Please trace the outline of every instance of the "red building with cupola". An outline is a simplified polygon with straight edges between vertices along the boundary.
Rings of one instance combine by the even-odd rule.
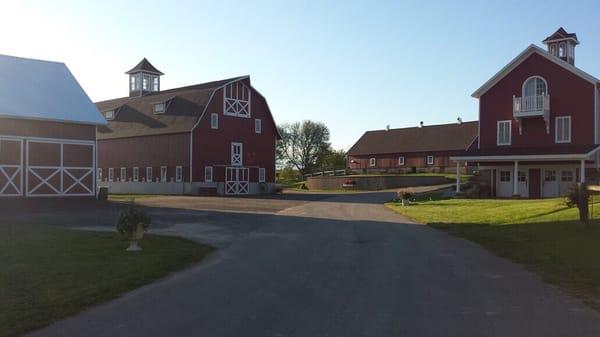
[[[125,73],[129,75],[129,96],[95,103],[109,123],[105,126],[98,128],[98,169],[97,174],[99,186],[108,186],[112,193],[181,194],[255,194],[272,192],[275,187],[275,147],[279,135],[266,98],[252,86],[249,75],[165,90],[161,90],[160,86],[162,73],[144,58],[133,68]]]
[[[596,169],[600,139],[599,80],[575,66],[575,50],[579,42],[577,36],[561,28],[544,40],[547,50],[532,44],[528,47],[472,94],[479,100],[479,127],[476,145],[463,155],[452,157],[455,162],[477,162],[482,175],[488,177],[492,197],[522,197],[529,198],[554,197],[565,194],[578,180],[585,182]]]

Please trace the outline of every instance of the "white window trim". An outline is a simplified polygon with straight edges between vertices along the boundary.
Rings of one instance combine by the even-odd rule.
[[[434,156],[432,155],[428,155],[427,158],[427,165],[433,165],[434,163]]]
[[[110,111],[106,111],[104,115],[106,120],[114,120],[115,116],[115,110],[108,110]]]
[[[97,168],[97,180],[102,181],[103,177],[103,175],[102,168]]]
[[[571,125],[571,116],[557,116],[555,119],[555,143],[570,143],[571,141],[572,126]],[[559,140],[558,137],[559,133],[558,132],[558,122],[559,118],[561,120],[568,120],[568,127],[569,125],[568,132],[568,139],[566,140]]]
[[[512,141],[512,121],[510,120],[499,120],[501,121],[497,121],[497,146],[506,146],[511,145]],[[500,143],[500,124],[502,124],[503,123],[508,123],[508,127],[509,131],[508,135],[508,142],[504,143]]]
[[[167,182],[168,176],[167,178],[168,170],[166,166],[161,166],[160,171],[161,174],[160,179],[161,182]]]
[[[530,80],[535,78],[540,79],[544,82],[545,87],[546,91],[546,95],[549,95],[549,88],[546,80],[542,76],[536,75],[534,75],[529,77],[523,82],[522,87],[522,89],[521,94],[522,92],[522,97],[526,97],[525,94],[525,87],[526,85]]]
[[[369,161],[369,166],[371,167],[375,167],[376,165],[376,158],[370,158]]]
[[[113,182],[114,180],[114,168],[109,168],[108,171],[108,181]]]
[[[400,166],[404,166],[405,164],[405,157],[403,156],[399,156],[398,159],[398,165]]]
[[[218,113],[211,113],[211,129],[218,129],[219,127],[219,121],[218,117],[219,117]]]
[[[120,167],[120,180],[123,182],[127,181],[126,168],[122,167],[121,169]]]
[[[154,106],[154,113],[157,114],[162,114],[166,112],[166,103],[164,102],[160,102],[162,103],[155,103]],[[159,107],[162,106],[162,109],[158,110],[157,107]]]
[[[133,167],[133,181],[138,182],[139,180],[139,167]]]
[[[211,166],[206,166],[205,169],[204,174],[204,178],[205,182],[213,182],[213,167]]]
[[[146,182],[152,182],[153,178],[153,171],[152,167],[146,167],[145,178]]]
[[[256,120],[255,118],[255,133],[260,134],[262,133],[262,120],[257,118]]]
[[[259,168],[259,177],[258,179],[260,183],[264,183],[266,180],[266,172],[265,168]]]
[[[175,173],[176,182],[181,182],[183,179],[183,175],[182,166],[176,166],[176,175]]]
[[[246,118],[251,118],[251,100],[252,90],[243,83],[237,80],[236,82],[230,83],[223,87],[223,111],[224,115]],[[228,97],[228,92],[232,93]],[[242,99],[245,95],[247,99]]]

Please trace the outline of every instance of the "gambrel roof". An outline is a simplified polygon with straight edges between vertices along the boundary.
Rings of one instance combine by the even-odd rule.
[[[520,64],[533,54],[536,53],[545,58],[578,76],[597,86],[600,80],[563,60],[554,56],[541,48],[533,44],[532,44],[511,61],[497,73],[472,94],[472,97],[479,98],[507,75]]]
[[[104,113],[111,110],[115,111],[115,118],[109,121],[107,126],[98,128],[97,139],[105,139],[190,132],[198,121],[206,107],[209,103],[214,91],[229,83],[250,78],[246,76],[238,77],[183,87],[150,93],[142,96],[124,97],[95,103],[98,109]],[[166,112],[157,114],[153,111],[156,103],[165,103]]]
[[[348,150],[348,155],[358,156],[360,155],[393,154],[420,152],[449,151],[466,151],[476,138],[478,131],[478,121],[437,125],[383,130],[368,131]]]
[[[64,63],[23,58],[5,55],[0,55],[0,117],[40,120],[68,123],[99,125],[105,125],[106,121]]]

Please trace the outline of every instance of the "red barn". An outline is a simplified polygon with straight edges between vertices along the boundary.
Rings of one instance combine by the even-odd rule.
[[[96,126],[106,124],[106,122],[64,63],[53,62],[0,55],[0,197],[65,197],[82,196],[91,197],[95,195]]]
[[[443,172],[450,171],[454,172],[455,162],[450,160],[450,156],[463,154],[469,147],[473,145],[477,135],[477,122],[463,122],[459,119],[457,123],[406,128],[367,131],[348,151],[347,165],[350,170],[356,173],[389,172],[405,173],[412,172]],[[464,166],[460,169],[465,172],[468,168]]]
[[[98,129],[98,176],[102,185],[107,185],[112,193],[200,194],[250,194],[267,193],[274,190],[275,180],[275,146],[279,137],[276,126],[266,100],[251,84],[249,76],[246,76],[160,91],[160,76],[164,75],[145,59],[128,72],[130,96],[100,102],[96,104],[108,121],[108,125]]]
[[[506,197],[516,196],[533,198],[562,196],[576,181],[584,181],[592,172],[593,162],[597,157],[600,140],[599,80],[575,66],[575,48],[579,43],[577,36],[561,28],[542,42],[548,46],[546,51],[532,44],[510,62],[472,95],[479,100],[479,134],[477,145],[466,155],[453,157],[458,161],[477,161],[483,174],[489,175],[489,182],[493,196]]]

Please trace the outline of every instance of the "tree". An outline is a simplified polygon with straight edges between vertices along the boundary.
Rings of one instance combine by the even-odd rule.
[[[278,160],[282,166],[291,166],[297,169],[303,175],[317,169],[321,159],[329,151],[330,145],[329,141],[330,135],[328,128],[322,123],[305,120],[305,121],[282,125],[278,128],[282,139],[278,142],[277,149],[277,154]]]
[[[321,168],[326,169],[346,169],[346,153],[344,150],[340,150],[328,149],[321,159],[319,164],[318,164]]]

